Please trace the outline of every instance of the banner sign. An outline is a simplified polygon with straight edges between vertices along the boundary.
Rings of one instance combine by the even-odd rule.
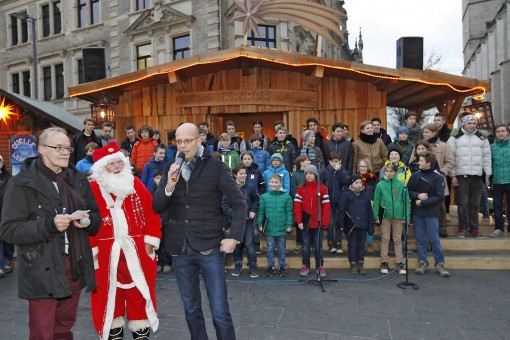
[[[20,170],[22,162],[27,158],[34,157],[38,155],[38,139],[35,135],[22,134],[17,135],[11,135],[9,142],[11,158],[12,171],[12,175],[16,175]]]

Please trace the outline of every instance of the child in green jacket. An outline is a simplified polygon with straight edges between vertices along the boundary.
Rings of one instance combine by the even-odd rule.
[[[406,274],[405,268],[403,265],[402,236],[405,220],[410,221],[411,208],[410,199],[403,181],[397,179],[396,174],[398,170],[397,165],[388,162],[384,167],[385,178],[377,184],[374,196],[373,213],[374,211],[374,222],[381,225],[381,261],[380,272],[386,275],[389,271],[388,260],[388,249],[391,232],[393,237],[395,248],[396,261],[399,274]],[[380,216],[380,207],[384,212],[384,216]]]
[[[265,233],[267,246],[267,259],[268,267],[266,271],[266,277],[272,277],[275,273],[275,268],[274,253],[276,244],[278,251],[278,262],[279,268],[278,273],[281,278],[286,276],[285,262],[286,248],[286,233],[292,232],[293,216],[293,200],[282,188],[282,178],[277,174],[272,174],[269,179],[269,185],[270,191],[262,195],[259,200],[259,208],[257,214],[257,224],[261,233]]]
[[[220,134],[220,138],[218,150],[221,155],[221,159],[223,163],[225,163],[231,172],[236,165],[241,163],[240,157],[238,152],[232,148],[230,135],[226,133]]]

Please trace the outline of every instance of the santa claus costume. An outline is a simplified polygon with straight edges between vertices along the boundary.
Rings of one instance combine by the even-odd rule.
[[[102,223],[99,232],[90,238],[94,260],[97,289],[91,293],[91,307],[93,321],[97,332],[102,339],[122,339],[125,314],[134,338],[149,339],[149,327],[156,331],[159,323],[156,304],[155,287],[157,258],[154,250],[150,256],[146,250],[146,244],[158,249],[161,237],[161,217],[152,210],[152,196],[142,182],[131,174],[129,161],[120,151],[116,143],[112,143],[95,151],[93,155],[94,164],[91,170],[93,179],[91,185],[102,219]]]

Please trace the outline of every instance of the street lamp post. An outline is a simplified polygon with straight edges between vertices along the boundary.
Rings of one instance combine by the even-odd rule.
[[[23,21],[30,22],[32,27],[31,26],[32,32],[32,48],[33,60],[32,65],[33,63],[34,86],[34,97],[37,101],[39,99],[38,92],[38,69],[37,62],[36,31],[36,18],[30,16],[25,12],[16,13],[12,14],[12,15],[19,19]]]

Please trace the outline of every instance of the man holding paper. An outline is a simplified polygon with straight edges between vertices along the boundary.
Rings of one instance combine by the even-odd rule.
[[[71,331],[76,319],[81,288],[86,286],[88,291],[96,289],[92,255],[88,235],[97,233],[100,225],[100,216],[87,178],[81,175],[73,165],[69,166],[69,158],[73,151],[66,132],[63,128],[54,127],[44,130],[39,139],[38,152],[40,157],[27,159],[23,164],[20,173],[9,181],[4,201],[0,229],[0,235],[2,239],[18,246],[17,268],[18,272],[18,293],[20,298],[29,300],[29,317],[30,339],[72,339],[73,335]],[[83,212],[70,215],[68,214],[79,210]]]

